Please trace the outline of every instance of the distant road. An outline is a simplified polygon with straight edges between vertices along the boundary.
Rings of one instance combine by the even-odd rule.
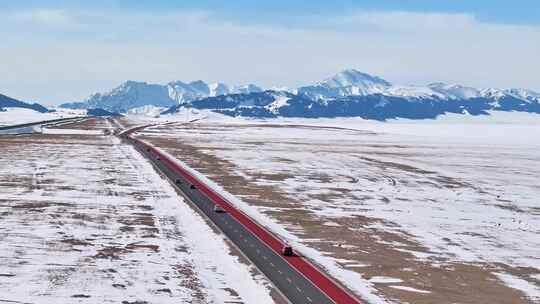
[[[0,134],[9,134],[30,133],[35,133],[35,130],[33,130],[33,127],[64,122],[68,122],[74,120],[83,119],[88,117],[71,117],[69,118],[64,118],[48,120],[41,121],[21,124],[5,126],[0,126]]]
[[[344,290],[341,286],[304,258],[300,256],[282,256],[281,251],[283,244],[281,240],[231,204],[187,170],[152,146],[131,136],[133,130],[141,130],[143,126],[124,132],[121,136],[131,142],[139,152],[151,161],[153,165],[172,181],[175,186],[183,193],[189,203],[202,213],[232,241],[241,252],[257,266],[291,303],[316,303],[320,304],[333,303],[341,303],[362,304],[363,302]],[[227,212],[218,212],[214,209],[217,205]]]

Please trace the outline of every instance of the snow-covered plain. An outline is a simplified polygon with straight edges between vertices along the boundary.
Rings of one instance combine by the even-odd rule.
[[[540,272],[540,188],[538,180],[540,172],[540,115],[519,113],[494,113],[491,117],[455,117],[450,115],[434,121],[394,121],[390,123],[378,123],[355,119],[280,119],[267,121],[230,119],[204,119],[191,126],[172,125],[152,128],[142,134],[148,139],[175,140],[196,148],[200,156],[211,155],[232,164],[234,173],[254,185],[270,187],[288,198],[295,210],[302,210],[318,218],[329,227],[342,225],[344,219],[362,217],[376,220],[357,228],[348,226],[349,231],[366,231],[387,232],[420,245],[412,247],[402,242],[379,238],[378,242],[395,248],[435,267],[446,265],[489,265],[497,277],[508,286],[518,289],[529,297],[515,300],[538,302],[538,281],[533,277]],[[241,198],[244,207],[259,219],[323,264],[336,278],[350,278],[348,270],[366,261],[335,259],[333,267],[326,259],[331,253],[319,255],[310,251],[311,240],[305,235],[299,236],[308,228],[280,219],[291,209],[253,204],[250,193],[232,193]],[[429,288],[415,288],[405,283],[388,287],[402,291],[433,295]],[[224,172],[213,172],[208,168],[198,167],[211,178],[217,178]],[[362,246],[354,244],[339,244],[349,246],[349,251],[361,250]],[[187,163],[195,167],[202,165],[196,160]],[[354,291],[356,282],[346,282]],[[172,155],[175,151],[172,143],[168,148]],[[403,281],[397,278],[389,278],[388,282]],[[527,284],[509,284],[526,280]],[[529,268],[528,273],[519,272]]]
[[[18,108],[5,108],[6,111],[0,111],[0,126],[5,126],[28,123],[63,118],[85,115],[87,111],[73,110],[61,109],[57,109],[56,112],[45,113],[41,113],[30,109]]]
[[[72,128],[67,132],[50,132],[46,135],[9,137],[0,138],[0,274],[0,302],[17,303],[272,303],[268,282],[232,253],[222,236],[213,231],[201,217],[184,203],[171,186],[153,170],[152,166],[130,146],[121,143],[114,137],[94,134],[83,130],[78,135]]]

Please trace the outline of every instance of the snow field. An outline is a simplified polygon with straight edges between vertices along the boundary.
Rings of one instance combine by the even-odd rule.
[[[249,303],[274,303],[269,294],[269,283],[259,275],[254,275],[254,269],[233,256],[223,237],[215,233],[200,216],[185,204],[169,183],[157,175],[149,163],[132,148],[119,142],[116,138],[89,134],[84,131],[77,135],[71,130],[61,137],[51,134],[38,137],[1,138],[0,177],[0,235],[3,245],[0,249],[0,301],[72,303],[79,300],[88,303],[112,303],[140,301],[167,303],[222,303],[231,301]]]

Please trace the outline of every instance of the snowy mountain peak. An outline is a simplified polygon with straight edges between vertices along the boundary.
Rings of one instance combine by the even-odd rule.
[[[270,94],[274,99],[275,100],[264,107],[264,108],[274,114],[279,114],[279,112],[282,107],[289,106],[288,102],[291,98],[291,96],[290,95],[285,93],[286,92],[275,92],[271,94]]]
[[[141,81],[128,80],[124,82],[118,87],[130,87],[140,85],[144,85],[148,83]]]
[[[150,85],[146,82],[140,81],[128,80],[121,84],[117,87],[112,90],[111,91],[111,92],[118,91],[134,89],[139,88],[143,88]]]
[[[213,83],[209,84],[209,96],[216,96],[225,95],[229,93],[230,92],[230,88],[226,85],[222,83],[216,82],[217,83]]]
[[[239,87],[235,87],[231,90],[235,93],[246,93],[261,92],[264,90],[253,84],[246,84],[248,85],[237,86]]]
[[[493,88],[486,88],[488,89],[483,89],[480,91],[482,96],[487,98],[491,98],[498,99],[506,95],[503,89]]]
[[[484,89],[480,91],[481,97],[491,98],[496,100],[500,99],[504,97],[511,97],[531,103],[532,102],[536,103],[540,103],[540,94],[534,91],[526,89],[518,88],[505,89],[491,88],[487,88],[489,89]]]
[[[189,83],[189,85],[194,91],[198,91],[204,94],[209,94],[209,88],[208,84],[201,80],[197,80]]]
[[[379,94],[383,93],[392,86],[389,82],[379,77],[360,72],[354,69],[347,69],[325,80],[314,85],[298,88],[297,92],[307,97],[318,100],[325,100],[347,96],[361,96],[373,94]]]
[[[163,91],[161,86],[154,84],[150,84],[146,82],[142,82],[138,81],[128,80],[121,84],[117,87],[106,93],[101,94],[99,93],[93,95],[87,100],[91,100],[94,96],[127,96],[127,95],[131,96],[138,95],[159,94],[160,91]]]
[[[385,80],[379,77],[364,73],[354,69],[348,69],[339,73],[334,76],[323,81],[320,83],[329,87],[335,88],[353,86],[361,86],[366,87],[373,86],[388,87],[392,85]]]
[[[529,101],[533,101],[540,102],[540,93],[535,92],[531,90],[520,88],[515,88],[511,89],[506,89],[505,92],[507,94],[517,98]]]
[[[255,85],[251,84],[236,87],[232,87],[222,83],[215,83],[209,84],[202,80],[198,80],[187,82],[176,80],[163,85],[129,80],[121,84],[117,87],[105,93],[97,93],[93,94],[82,103],[71,103],[63,104],[67,107],[78,108],[101,108],[110,110],[116,112],[126,112],[132,109],[138,108],[149,105],[157,107],[169,107],[176,104],[182,104],[187,103],[204,98],[232,94],[241,93],[248,94],[254,92],[262,92],[262,89]]]
[[[457,84],[448,84],[440,82],[428,84],[428,88],[442,95],[446,98],[451,99],[467,99],[479,97],[481,96],[481,92],[478,89]]]

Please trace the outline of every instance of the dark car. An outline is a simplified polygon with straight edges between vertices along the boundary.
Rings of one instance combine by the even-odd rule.
[[[222,207],[218,205],[214,205],[213,209],[215,213],[224,213],[226,212]]]
[[[190,185],[190,189],[197,189],[195,185],[191,184],[193,185]]]
[[[282,248],[282,255],[287,256],[292,256],[294,255],[293,251],[292,246],[288,245],[284,245]]]
[[[176,179],[175,182],[175,184],[179,185],[183,183],[182,182],[181,179]]]

